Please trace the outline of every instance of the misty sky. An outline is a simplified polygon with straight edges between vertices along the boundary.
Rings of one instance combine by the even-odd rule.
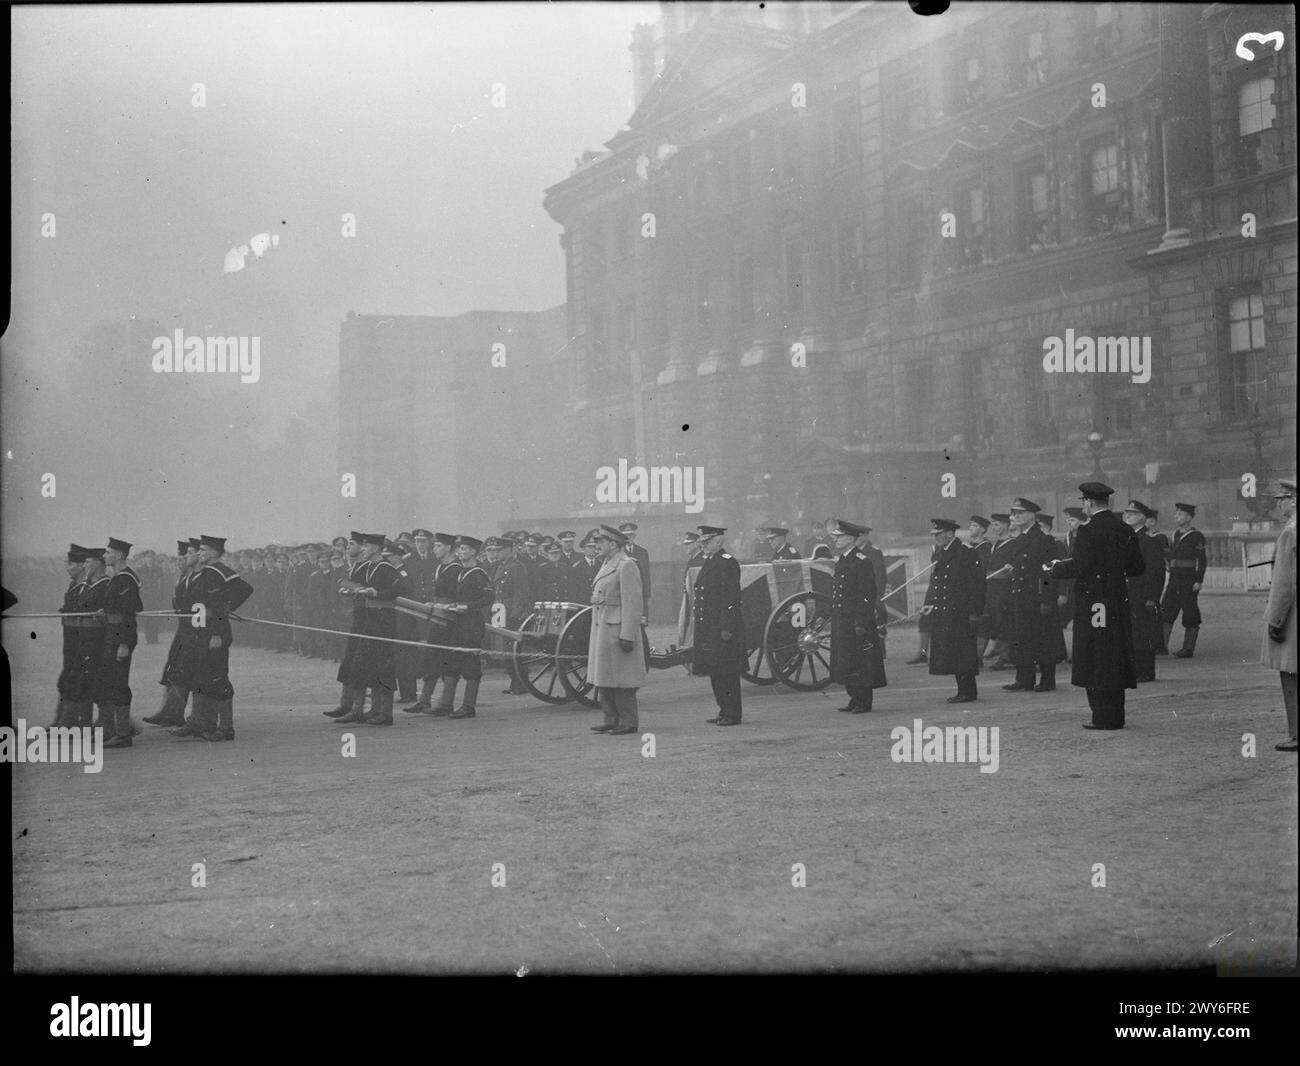
[[[7,554],[62,552],[70,540],[102,545],[110,532],[159,549],[181,534],[226,533],[238,545],[332,533],[338,484],[332,448],[339,326],[346,312],[448,315],[471,309],[542,309],[564,301],[564,270],[558,228],[542,210],[542,190],[570,173],[577,155],[610,139],[631,114],[630,30],[657,15],[652,4],[335,5],[16,8],[12,13],[12,317],[3,342],[4,549]],[[150,339],[180,327],[190,334],[260,335],[262,381],[201,392],[201,375],[166,377],[152,373]],[[237,274],[222,272],[227,252],[262,232],[280,240]],[[41,474],[57,473],[57,497],[40,498]],[[341,237],[343,213],[356,214],[357,237]],[[505,108],[491,107],[493,84],[505,85]],[[55,215],[55,237],[41,237],[43,214]],[[204,84],[206,107],[192,106],[194,82]]]

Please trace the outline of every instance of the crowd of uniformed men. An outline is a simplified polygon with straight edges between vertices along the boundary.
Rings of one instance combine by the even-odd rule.
[[[629,733],[637,728],[634,694],[648,664],[649,558],[631,522],[592,530],[579,543],[573,530],[550,536],[513,530],[486,540],[419,529],[396,537],[355,532],[332,542],[226,552],[224,539],[206,536],[178,541],[172,611],[180,617],[161,679],[167,697],[149,723],[174,727],[172,735],[216,741],[234,739],[229,647],[235,642],[339,662],[340,705],[326,714],[342,723],[390,725],[395,698],[411,713],[460,719],[475,717],[483,649],[504,651],[507,644],[484,628],[495,606],[494,626],[515,631],[538,601],[594,605],[588,676],[600,692],[605,719],[596,732]],[[1121,519],[1108,509],[1112,489],[1095,482],[1080,486],[1082,507],[1066,509],[1068,529],[1061,541],[1051,535],[1052,518],[1030,499],[1016,498],[1006,513],[970,517],[968,543],[957,538],[958,522],[933,518],[933,564],[920,621],[921,651],[909,664],[928,663],[931,674],[956,675],[957,692],[948,702],[975,702],[981,663],[1016,672],[1007,692],[1052,692],[1057,664],[1067,660],[1063,629],[1074,623],[1073,683],[1088,689],[1094,728],[1123,727],[1123,690],[1155,679],[1155,665],[1181,612],[1185,629],[1180,658],[1193,655],[1201,622],[1197,598],[1207,565],[1205,536],[1193,528],[1195,506],[1177,503],[1172,539],[1154,531],[1158,514],[1139,500],[1129,500]],[[58,724],[90,724],[92,703],[99,705],[109,747],[132,744],[130,665],[144,589],[158,585],[164,567],[150,552],[129,567],[130,543],[111,538],[107,548],[70,547],[64,606],[64,667],[59,679]],[[884,687],[885,563],[866,526],[840,520],[817,524],[802,556],[781,526],[763,529],[772,560],[833,559],[829,672],[848,694],[847,713],[871,711],[874,689]],[[697,574],[684,587],[694,622],[692,673],[710,676],[719,713],[708,721],[725,727],[741,723],[740,675],[747,658],[738,560],[726,550],[723,527],[702,526],[685,536]],[[529,691],[506,656],[511,695]],[[150,642],[156,640],[157,617],[139,619]],[[249,623],[232,630],[228,615],[237,610]]]

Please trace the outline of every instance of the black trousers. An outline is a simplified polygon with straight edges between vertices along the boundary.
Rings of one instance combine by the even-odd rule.
[[[1203,624],[1198,601],[1199,593],[1191,589],[1195,581],[1194,571],[1183,571],[1190,576],[1184,577],[1171,575],[1161,602],[1162,621],[1167,624],[1175,623],[1181,610],[1184,628],[1196,628]]]
[[[1054,685],[1056,680],[1056,665],[1052,663],[1032,663],[1027,666],[1017,666],[1015,678],[1017,683],[1027,688],[1035,687],[1036,679],[1039,675],[1035,669],[1036,665],[1041,673],[1041,684],[1048,685]]]
[[[1113,729],[1122,728],[1125,724],[1125,690],[1109,690],[1087,689],[1086,691],[1094,725],[1101,728]]]
[[[719,708],[721,717],[730,721],[740,721],[742,714],[742,704],[740,686],[740,674],[710,674],[710,680],[713,694]]]
[[[873,708],[874,689],[869,685],[846,685],[845,690],[853,704],[868,709]]]
[[[956,674],[957,690],[957,695],[977,698],[978,694],[976,678],[977,674],[972,673],[968,674]]]

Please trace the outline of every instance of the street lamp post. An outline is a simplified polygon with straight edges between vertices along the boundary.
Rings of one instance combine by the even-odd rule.
[[[1261,486],[1267,481],[1269,471],[1263,452],[1263,442],[1268,426],[1267,422],[1262,418],[1256,418],[1249,425],[1254,447],[1256,483]],[[1268,518],[1270,509],[1261,495],[1261,490],[1257,488],[1255,496],[1248,501],[1248,505],[1257,522]]]
[[[1102,469],[1100,459],[1104,445],[1104,436],[1099,432],[1095,430],[1087,435],[1087,442],[1093,458],[1092,478],[1099,482],[1104,481],[1105,475]]]

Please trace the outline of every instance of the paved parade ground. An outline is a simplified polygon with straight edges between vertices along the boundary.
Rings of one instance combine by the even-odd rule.
[[[14,960],[17,971],[222,972],[477,972],[816,971],[1295,964],[1297,760],[1272,748],[1286,733],[1277,674],[1258,666],[1262,596],[1204,595],[1202,636],[1195,660],[1158,659],[1160,680],[1129,694],[1128,729],[1113,734],[1083,731],[1087,703],[1063,666],[1056,694],[1005,694],[1010,673],[982,673],[979,704],[947,706],[953,683],[902,663],[915,652],[915,631],[891,630],[887,687],[870,715],[838,714],[843,689],[810,694],[744,685],[744,725],[717,729],[707,679],[654,670],[640,696],[641,733],[654,733],[655,757],[643,757],[641,738],[591,734],[598,712],[503,695],[500,674],[486,675],[476,720],[454,721],[398,714],[394,728],[355,726],[356,758],[341,756],[341,728],[320,715],[338,701],[333,664],[244,648],[233,650],[236,742],[179,741],[150,726],[132,749],[105,752],[101,774],[68,765],[13,766]],[[14,715],[45,726],[52,719],[59,652],[58,624],[7,621],[3,632],[14,678]],[[891,729],[929,724],[998,727],[998,770],[983,774],[978,764],[895,763]],[[164,643],[138,648],[132,679],[136,717],[158,710]],[[1257,738],[1257,757],[1243,757],[1243,733]],[[207,887],[193,887],[194,863],[204,863]]]

